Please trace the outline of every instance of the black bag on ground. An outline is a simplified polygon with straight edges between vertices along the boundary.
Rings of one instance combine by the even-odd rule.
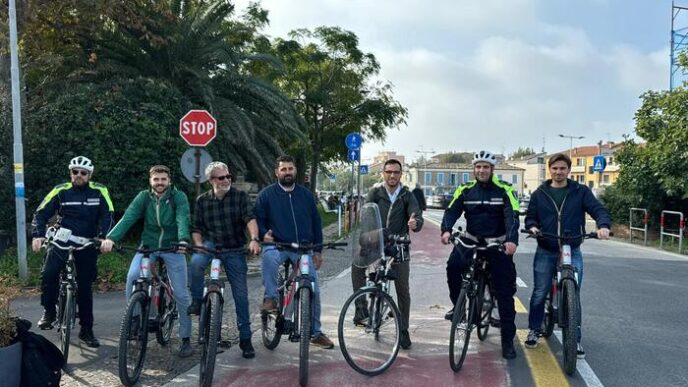
[[[17,334],[18,340],[22,342],[21,381],[20,385],[23,387],[30,387],[59,386],[61,378],[61,370],[65,362],[63,355],[58,347],[44,337],[29,331],[32,322],[22,319],[17,319]]]

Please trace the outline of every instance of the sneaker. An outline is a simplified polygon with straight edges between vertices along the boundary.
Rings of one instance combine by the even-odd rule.
[[[501,323],[500,319],[492,317],[489,318],[489,323],[491,326],[496,328],[500,328],[501,324]]]
[[[48,330],[53,329],[53,325],[56,319],[56,314],[53,310],[52,314],[49,310],[44,310],[44,312],[41,318],[37,323],[38,327],[42,330]]]
[[[275,300],[274,299],[266,298],[263,303],[261,309],[261,311],[266,312],[275,312],[277,309],[277,304]]]
[[[364,307],[356,307],[355,313],[353,318],[353,322],[355,326],[365,326],[367,322],[369,316],[368,309]]]
[[[193,299],[191,304],[187,309],[187,314],[190,315],[200,315],[200,312],[202,300]]]
[[[532,349],[537,347],[538,345],[539,333],[538,331],[530,329],[527,338],[524,343],[524,344],[526,348],[530,348]]]
[[[454,310],[453,308],[451,309],[445,313],[444,318],[449,321],[452,321],[453,317]]]
[[[412,344],[408,330],[405,329],[400,331],[400,344],[401,348],[406,350],[411,348]]]
[[[507,341],[502,341],[502,352],[503,358],[510,360],[516,358],[516,352],[514,347],[513,340],[509,340]]]
[[[323,333],[321,333],[318,337],[311,339],[311,344],[326,349],[331,349],[334,347],[334,343]]]
[[[586,355],[585,351],[583,349],[582,345],[579,343],[577,343],[577,358],[580,359],[584,359]]]
[[[184,358],[191,356],[193,354],[193,350],[190,343],[190,339],[188,338],[183,338],[179,350],[179,357]]]
[[[252,345],[250,337],[249,339],[240,339],[240,343],[239,344],[240,348],[242,351],[242,356],[247,359],[254,358],[255,356],[255,351]]]
[[[82,326],[79,335],[79,339],[87,345],[88,347],[92,348],[96,348],[100,346],[100,345],[99,341],[95,338],[92,329],[93,328]]]

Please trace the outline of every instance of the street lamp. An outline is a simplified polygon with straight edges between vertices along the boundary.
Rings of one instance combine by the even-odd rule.
[[[569,138],[570,140],[569,157],[571,160],[572,156],[573,140],[574,139],[582,139],[585,137],[583,136],[576,136],[560,134],[557,136],[564,138]]]

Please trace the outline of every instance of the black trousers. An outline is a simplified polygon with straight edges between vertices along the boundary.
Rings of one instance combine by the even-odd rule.
[[[497,301],[501,325],[501,336],[503,341],[514,340],[516,329],[514,320],[516,315],[513,296],[516,294],[516,269],[513,261],[513,257],[500,252],[492,251],[480,252],[484,254],[489,258],[489,268],[493,287]],[[462,273],[468,269],[472,257],[473,251],[462,246],[455,246],[447,262],[447,281],[452,304],[455,304],[461,290],[462,284]]]
[[[409,325],[410,309],[410,301],[411,303],[409,282],[410,268],[409,259],[404,262],[392,264],[392,268],[396,273],[398,278],[394,280],[398,306],[401,314],[401,321],[402,325],[401,329],[408,329]],[[366,285],[365,270],[367,269],[358,267],[352,265],[351,271],[352,283],[354,292],[355,291]]]
[[[87,248],[86,250],[74,251],[76,274],[76,280],[78,288],[77,295],[77,302],[79,318],[79,322],[82,327],[92,328],[93,324],[93,292],[92,285],[96,278],[97,272],[97,250],[94,248]],[[66,265],[68,252],[55,248],[50,248],[45,258],[41,273],[41,305],[48,311],[55,310],[58,299],[60,272]]]

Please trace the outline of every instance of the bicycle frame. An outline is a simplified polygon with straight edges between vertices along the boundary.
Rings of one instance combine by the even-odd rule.
[[[311,260],[312,255],[307,253],[300,255],[290,273],[288,272],[289,266],[293,266],[289,261],[285,262],[285,273],[288,273],[287,277],[283,286],[277,290],[285,292],[281,307],[281,314],[284,318],[283,333],[288,333],[290,342],[298,342],[302,333],[298,331],[299,329],[299,311],[294,306],[298,304],[301,289],[306,287],[309,291],[313,292],[315,288],[313,278],[310,274]],[[308,311],[309,318],[311,318],[312,311]]]

